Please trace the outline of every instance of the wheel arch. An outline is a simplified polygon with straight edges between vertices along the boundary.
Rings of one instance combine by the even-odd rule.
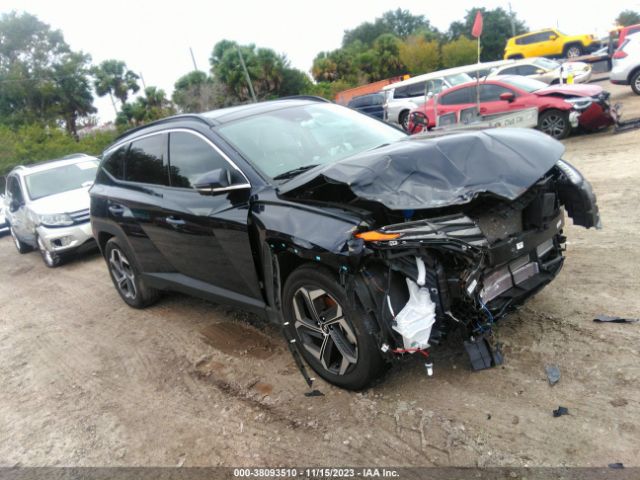
[[[637,66],[631,70],[627,78],[627,82],[631,85],[631,81],[634,76],[640,72],[640,65]]]

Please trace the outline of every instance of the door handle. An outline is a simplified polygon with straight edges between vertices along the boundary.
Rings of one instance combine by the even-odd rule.
[[[173,226],[184,226],[186,223],[186,221],[182,219],[174,217],[175,216],[170,216],[165,218],[165,221],[169,224]]]
[[[118,205],[110,205],[108,208],[109,211],[115,216],[120,216],[124,213],[124,209],[122,206]]]

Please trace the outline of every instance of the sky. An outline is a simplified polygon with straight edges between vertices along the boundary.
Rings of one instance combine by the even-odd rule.
[[[381,0],[353,1],[337,0],[247,0],[239,1],[193,0],[163,1],[137,0],[0,0],[0,12],[25,11],[35,15],[53,28],[62,30],[66,41],[75,50],[81,50],[91,55],[94,65],[111,58],[125,61],[128,67],[143,77],[146,86],[158,86],[171,94],[175,80],[194,69],[190,51],[191,47],[198,69],[208,71],[210,54],[215,43],[222,39],[234,40],[242,44],[251,43],[285,54],[293,66],[309,73],[313,59],[318,52],[339,48],[344,30],[353,28],[364,21],[372,21],[386,11],[401,8],[423,15],[438,29],[446,31],[452,21],[461,20],[469,8],[478,7],[509,9],[509,2],[494,0],[482,1],[460,0],[439,1],[425,0],[401,0],[393,2]],[[624,9],[640,10],[640,0],[609,0],[595,4],[588,0],[511,0],[511,9],[532,29],[555,27],[568,34],[589,33],[604,36],[613,25],[614,19]],[[101,122],[112,120],[115,114],[108,97],[97,98],[95,103]]]

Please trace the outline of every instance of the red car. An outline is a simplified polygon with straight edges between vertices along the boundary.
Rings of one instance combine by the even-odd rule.
[[[479,85],[480,107],[480,116],[489,115],[514,111],[534,107],[539,108],[538,129],[557,139],[566,138],[573,128],[580,126],[588,130],[596,130],[610,125],[614,122],[610,114],[609,94],[599,86],[587,84],[557,85],[549,86],[542,82],[522,76],[503,76],[481,81]],[[464,121],[465,112],[471,112],[476,105],[476,82],[459,85],[446,90],[438,96],[437,113],[439,117],[453,113],[457,122]],[[428,128],[436,127],[436,116],[434,108],[434,97],[411,113],[420,112],[426,116],[426,124]],[[409,132],[416,133],[423,130],[423,124],[414,121],[416,116],[410,114]]]

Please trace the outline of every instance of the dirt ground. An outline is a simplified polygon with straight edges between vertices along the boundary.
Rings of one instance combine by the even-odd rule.
[[[615,461],[639,467],[638,442],[640,435],[640,324],[597,324],[591,320],[599,313],[640,317],[640,213],[639,130],[614,136],[611,132],[577,136],[566,141],[566,156],[593,182],[605,227],[600,231],[569,227],[567,260],[560,276],[521,310],[503,321],[496,332],[505,346],[506,361],[503,367],[472,373],[460,342],[455,339],[433,350],[435,373],[430,379],[417,358],[394,366],[381,382],[363,393],[348,393],[318,381],[323,397],[305,398],[306,387],[280,335],[245,313],[180,295],[169,295],[154,307],[139,312],[124,305],[113,288],[103,260],[95,253],[51,271],[35,253],[18,256],[8,236],[0,240],[0,465],[129,466],[340,466],[604,466]],[[640,99],[627,88],[603,83],[625,107],[626,116],[640,115]],[[557,364],[563,376],[557,386],[548,386],[544,365]],[[554,419],[551,412],[562,404],[571,414]]]

